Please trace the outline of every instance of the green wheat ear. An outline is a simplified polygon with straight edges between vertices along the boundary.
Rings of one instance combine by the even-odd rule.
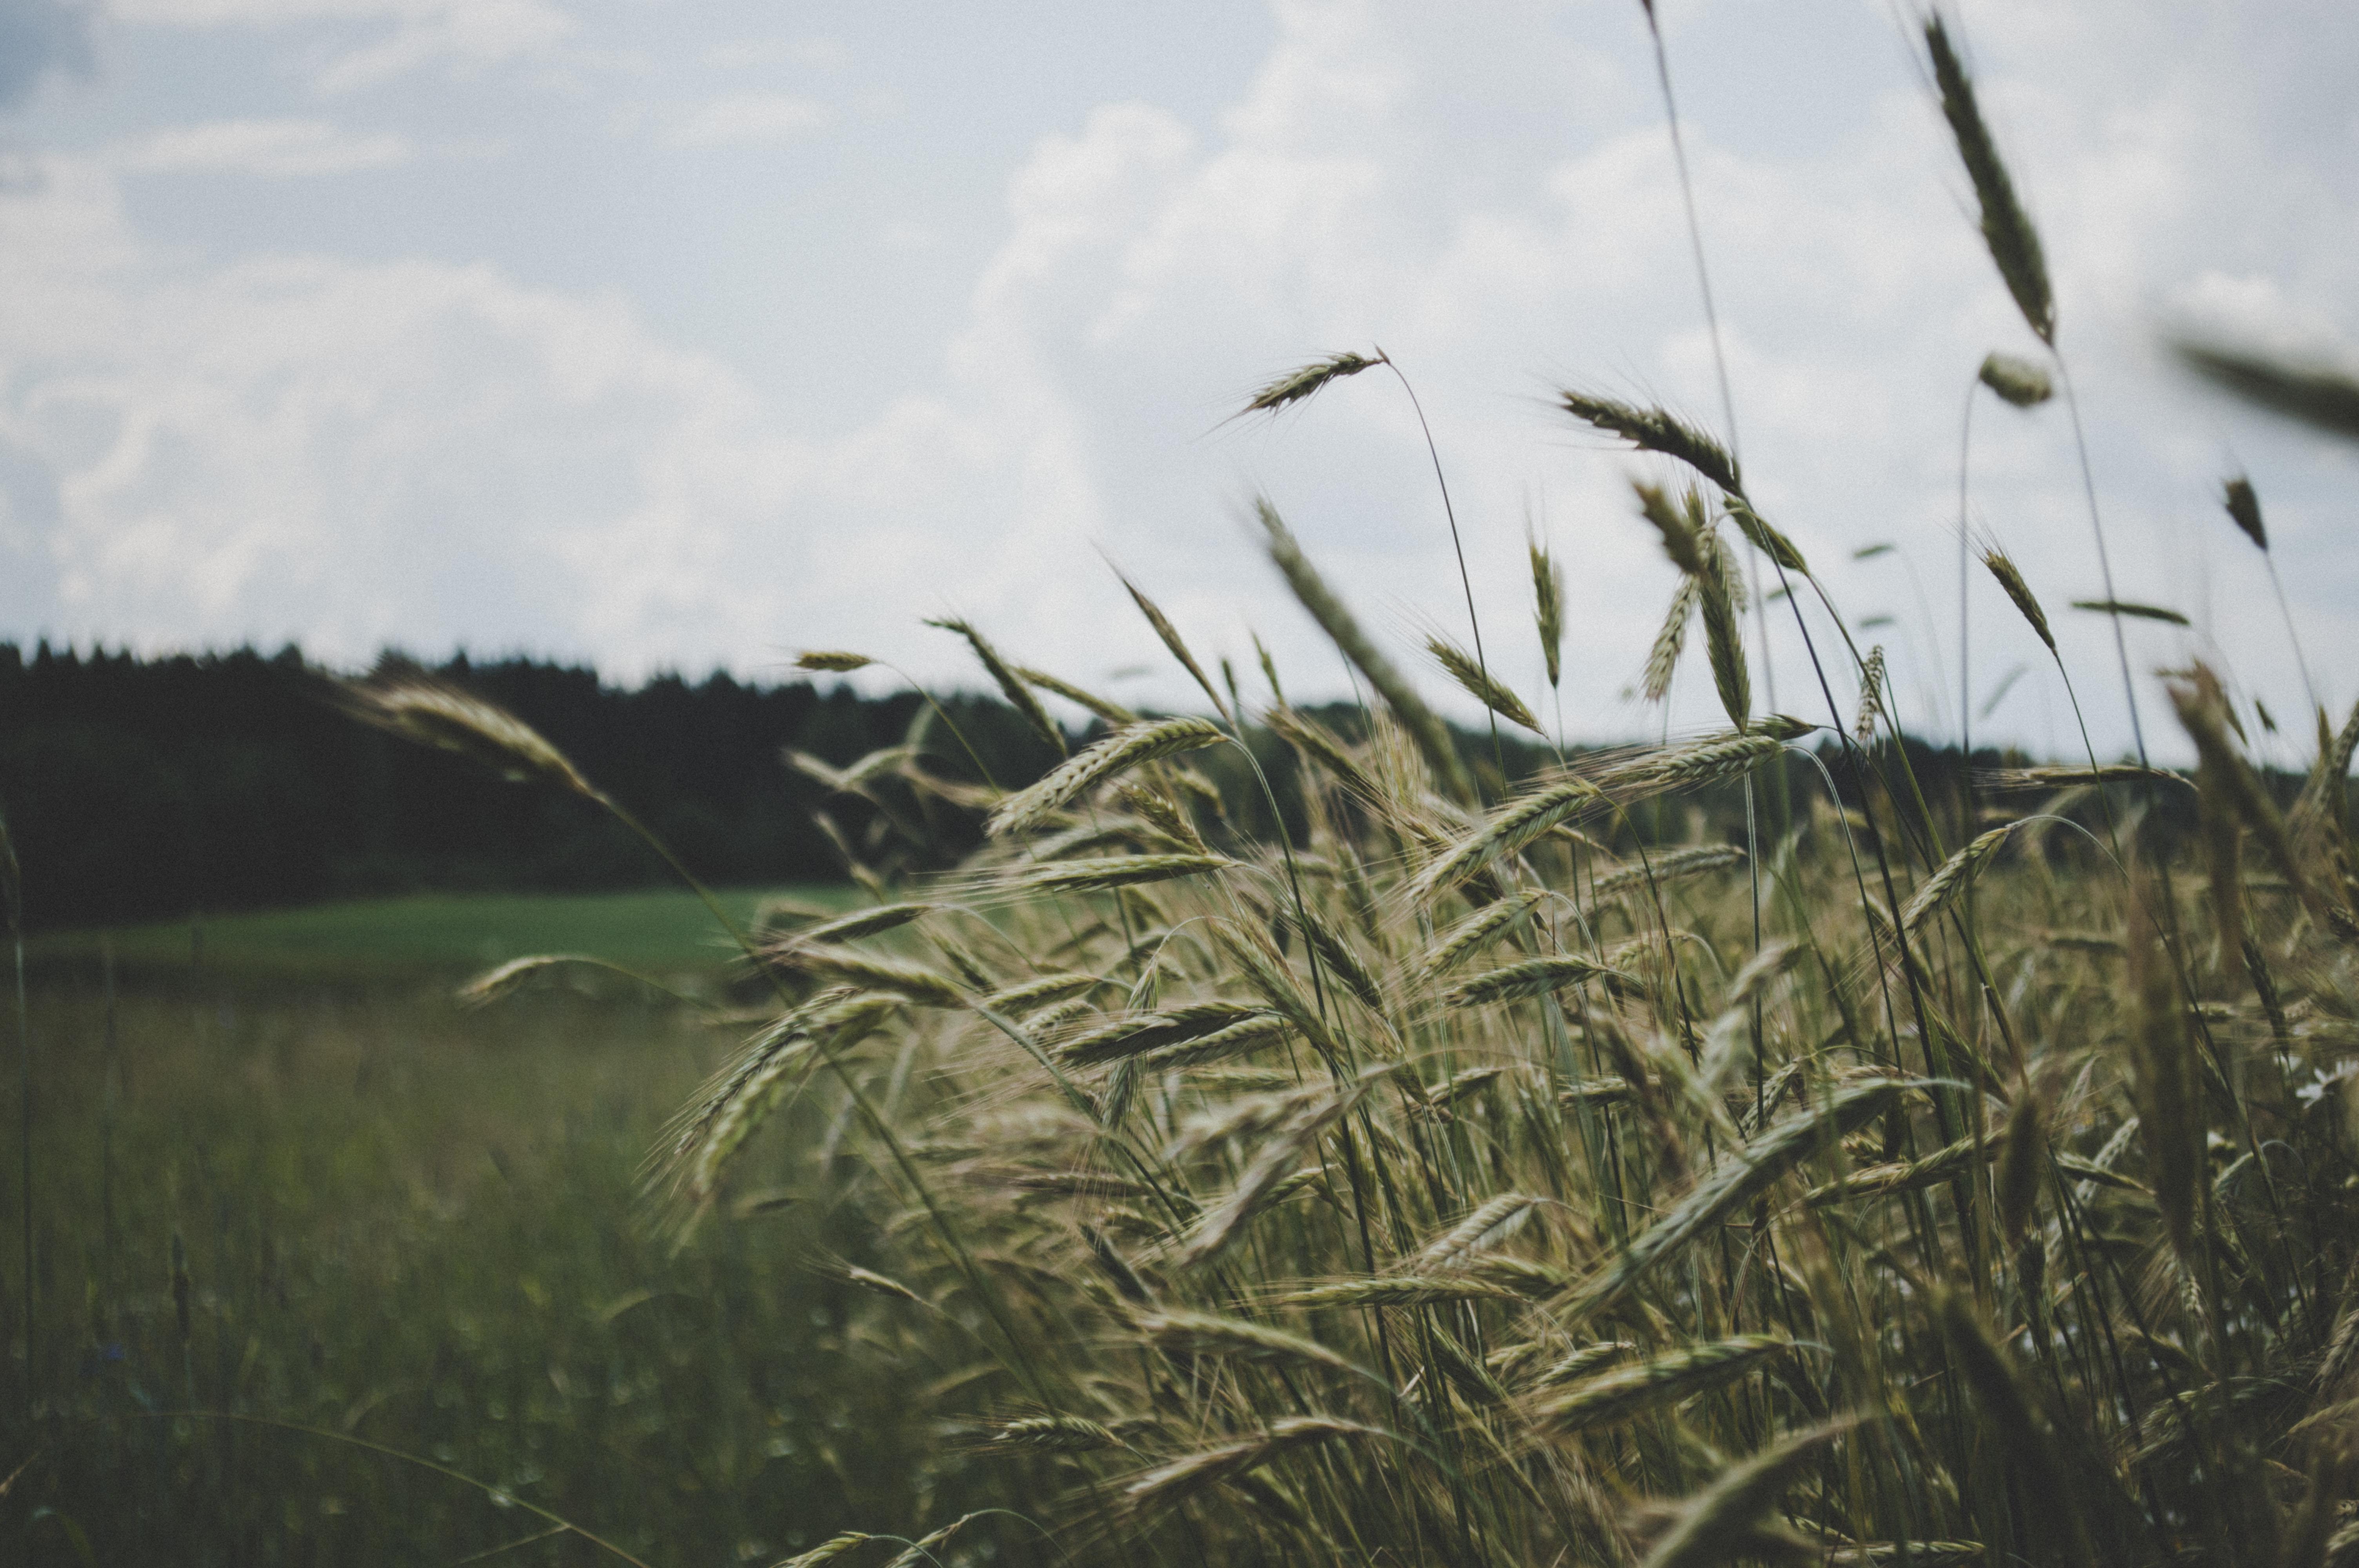
[[[1564,633],[1564,579],[1561,566],[1534,537],[1527,544],[1535,596],[1535,625],[1543,650],[1548,681],[1552,690],[1560,685],[1562,643]]]
[[[2042,341],[2053,347],[2056,327],[2055,302],[2038,235],[2016,192],[2014,184],[1981,112],[1974,88],[1940,17],[1932,15],[1924,22],[1924,34],[1944,117],[1948,123],[1980,206],[1980,226],[1988,252],[2027,323]]]
[[[1385,362],[1381,358],[1372,358],[1347,351],[1331,355],[1278,376],[1259,389],[1239,412],[1240,416],[1258,412],[1272,412],[1310,398],[1332,382],[1349,377]]]

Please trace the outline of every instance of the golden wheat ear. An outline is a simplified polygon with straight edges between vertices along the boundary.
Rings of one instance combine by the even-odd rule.
[[[1425,646],[1430,655],[1463,689],[1491,711],[1545,739],[1545,732],[1522,699],[1510,688],[1487,674],[1478,659],[1447,638],[1437,633],[1427,636]]]
[[[414,741],[468,756],[513,782],[549,782],[592,800],[602,797],[561,752],[532,728],[500,707],[406,661],[387,658],[366,678],[339,683],[339,705],[357,719]]]
[[[824,650],[813,650],[801,653],[794,663],[798,670],[816,672],[847,673],[865,668],[875,661],[865,655],[853,652]]]

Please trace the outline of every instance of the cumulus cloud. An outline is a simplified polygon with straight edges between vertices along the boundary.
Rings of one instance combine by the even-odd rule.
[[[871,583],[909,582],[896,562],[908,538],[835,538],[829,514],[938,514],[991,465],[956,416],[913,398],[839,449],[815,449],[770,429],[758,399],[724,366],[661,344],[619,299],[571,297],[521,288],[489,267],[277,257],[190,272],[144,253],[103,172],[58,161],[48,166],[38,196],[0,198],[0,240],[12,257],[0,324],[12,372],[33,369],[0,400],[0,453],[22,469],[3,540],[27,570],[56,584],[42,622],[60,634],[118,636],[129,626],[151,647],[288,635],[354,660],[386,642],[434,648],[460,641],[596,651],[625,669],[730,652],[754,663],[808,620],[812,599],[856,602]]]
[[[1541,0],[1439,11],[1385,0],[1285,0],[1276,46],[1239,101],[1208,131],[1150,103],[1109,104],[1038,145],[1007,186],[1006,231],[946,351],[825,439],[795,437],[736,371],[668,344],[623,299],[531,288],[489,266],[279,257],[197,265],[145,244],[103,167],[53,159],[44,182],[0,195],[0,551],[14,555],[17,627],[171,643],[288,635],[351,659],[384,642],[538,647],[630,668],[721,662],[754,669],[799,645],[863,647],[935,679],[962,674],[954,647],[913,624],[944,608],[971,613],[1024,656],[1088,680],[1162,657],[1092,552],[1101,546],[1156,592],[1209,658],[1270,643],[1299,693],[1346,690],[1337,662],[1258,563],[1240,510],[1264,491],[1380,631],[1463,621],[1450,542],[1416,414],[1397,383],[1364,375],[1279,420],[1223,423],[1259,380],[1321,351],[1382,343],[1416,383],[1447,468],[1495,669],[1535,686],[1522,544],[1528,521],[1571,565],[1566,723],[1577,735],[1627,735],[1664,721],[1624,699],[1673,579],[1630,506],[1629,476],[1658,471],[1549,411],[1560,379],[1647,396],[1718,424],[1711,340],[1701,327],[1679,194],[1636,39],[1601,43]],[[2346,460],[2185,392],[2152,348],[2156,320],[2182,305],[2331,328],[2359,291],[2347,234],[2359,193],[2288,126],[2263,161],[2253,135],[2203,131],[2282,112],[2283,89],[2230,66],[2267,38],[2236,6],[2172,0],[2207,43],[2201,73],[2164,55],[2151,21],[2128,63],[2114,59],[2120,5],[2067,23],[2029,3],[1994,8],[1977,35],[1989,102],[2048,236],[2122,595],[2177,605],[2197,631],[2136,630],[2139,669],[2199,652],[2223,658],[2276,702],[2293,665],[2248,546],[2211,512],[2230,445],[2260,481],[2304,632],[2317,648],[2351,640],[2359,559],[2333,530]],[[1983,353],[2028,345],[1974,235],[1938,117],[1899,66],[1841,134],[1756,145],[1737,94],[1745,61],[1704,58],[1686,79],[1735,109],[1689,127],[1750,482],[1811,557],[1863,641],[1886,640],[1914,722],[1953,724],[1959,420]],[[2060,609],[2099,590],[2069,421],[1987,405],[1974,415],[1972,524],[2004,538],[2051,605],[2106,748],[2126,741],[2104,622]],[[1976,584],[1974,702],[2027,664],[1986,730],[2065,751],[2071,713],[2011,611]],[[1790,622],[1776,622],[1760,685],[1788,709],[1825,718]],[[807,132],[795,99],[737,100],[738,125]],[[1711,722],[1710,683],[1690,677],[1669,722]],[[329,0],[139,0],[214,10]],[[1139,694],[1184,703],[1182,682]]]
[[[335,175],[410,162],[415,151],[405,137],[392,133],[353,134],[325,121],[304,119],[247,119],[174,127],[155,133],[119,154],[122,168],[152,173],[229,173],[272,177]]]
[[[661,134],[666,145],[680,148],[775,145],[801,140],[828,124],[832,115],[824,104],[780,93],[751,92],[722,96],[680,114]]]

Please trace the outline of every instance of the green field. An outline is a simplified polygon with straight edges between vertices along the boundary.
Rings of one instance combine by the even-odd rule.
[[[125,968],[111,997],[92,964],[60,960],[37,971],[29,1009],[33,1075],[31,1334],[15,1266],[22,1176],[13,1151],[0,1173],[10,1266],[0,1325],[0,1563],[446,1563],[493,1552],[501,1564],[616,1562],[531,1510],[549,1509],[652,1564],[774,1562],[859,1519],[924,1517],[967,1496],[958,1456],[940,1454],[903,1388],[908,1370],[850,1335],[855,1290],[831,1260],[871,1260],[875,1222],[808,1159],[829,1137],[827,1118],[806,1106],[753,1151],[754,1176],[686,1235],[642,1181],[668,1119],[736,1048],[741,1031],[630,984],[546,988],[470,1011],[423,975],[546,945],[616,951],[647,965],[707,958],[694,901],[636,895],[605,899],[418,899],[209,923],[205,968]],[[172,956],[185,926],[117,934],[125,957]],[[353,979],[387,946],[382,982]],[[269,973],[310,953],[310,978]]]
[[[637,970],[662,973],[721,968],[735,957],[735,946],[701,900],[690,892],[662,890],[572,895],[431,893],[45,935],[33,943],[29,953],[36,965],[90,964],[107,945],[125,969],[153,972],[209,968],[241,976],[362,980],[460,974],[536,953],[587,953]],[[781,897],[832,907],[844,903],[848,888],[808,887],[720,890],[715,898],[742,927],[766,900]]]

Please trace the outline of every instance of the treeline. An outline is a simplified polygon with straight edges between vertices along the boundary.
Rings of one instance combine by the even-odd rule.
[[[111,923],[430,889],[582,891],[651,885],[672,875],[644,845],[592,804],[556,790],[506,784],[468,760],[421,747],[359,724],[339,707],[334,681],[291,647],[268,657],[255,651],[154,659],[0,644],[0,803],[18,860],[27,928]],[[963,696],[942,698],[959,742],[913,692],[866,699],[848,688],[660,676],[631,689],[604,684],[592,669],[515,659],[478,663],[460,656],[432,672],[506,708],[542,732],[670,846],[698,876],[726,885],[842,879],[846,867],[821,818],[860,853],[875,808],[859,797],[832,793],[781,760],[790,747],[839,767],[916,736],[929,769],[955,781],[1029,781],[1055,757],[1003,704]],[[975,841],[974,814],[943,810],[925,824],[926,844],[895,849],[949,859]]]
[[[419,891],[592,891],[663,884],[675,873],[608,814],[570,792],[502,783],[472,760],[422,747],[357,722],[338,701],[340,687],[295,648],[158,658],[0,643],[0,806],[19,865],[27,929],[108,924]],[[853,861],[889,876],[951,866],[980,841],[980,811],[881,773],[864,792],[842,792],[786,760],[794,752],[840,770],[887,748],[908,747],[908,764],[948,784],[1022,785],[1055,763],[1057,752],[996,697],[904,692],[866,698],[846,687],[661,676],[628,689],[604,683],[593,669],[516,658],[474,663],[462,654],[429,672],[506,708],[543,733],[703,879],[721,886],[842,881]],[[1249,838],[1272,834],[1271,797],[1292,835],[1304,830],[1293,754],[1265,730],[1248,731],[1259,773],[1232,747],[1199,753],[1196,764],[1218,784],[1228,828]],[[1742,842],[1748,805],[1740,787],[1658,801],[1623,820],[1618,836]],[[1761,774],[1758,827],[1771,837],[1832,776],[1848,806],[1863,804],[1859,777],[1831,741],[1819,749],[1831,774],[1792,754],[1781,784]],[[1458,731],[1461,749],[1491,795],[1555,759],[1549,748],[1485,731]],[[1955,800],[1958,754],[1909,743],[1906,769],[1890,745],[1879,746],[1874,796],[1898,787]],[[1365,735],[1362,715],[1343,705],[1312,710],[1348,739]],[[2168,791],[2153,805],[2173,819],[2188,809]],[[2023,761],[1984,752],[1982,767]]]

